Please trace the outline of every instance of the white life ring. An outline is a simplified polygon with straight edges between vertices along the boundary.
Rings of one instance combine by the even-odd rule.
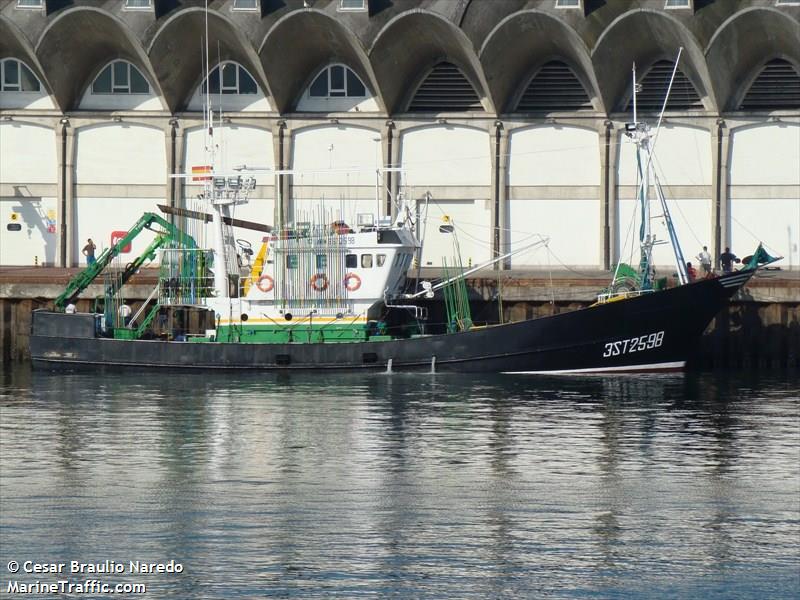
[[[316,291],[323,291],[327,289],[329,284],[327,276],[323,273],[317,273],[311,277],[310,282],[311,287]]]
[[[274,280],[268,275],[262,275],[258,280],[256,284],[257,288],[262,292],[267,293],[273,290],[274,286]]]
[[[344,278],[343,282],[346,289],[351,292],[357,291],[361,286],[362,280],[357,274],[353,273],[347,273]]]

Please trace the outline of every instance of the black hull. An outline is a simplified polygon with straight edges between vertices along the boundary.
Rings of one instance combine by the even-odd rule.
[[[81,319],[90,315],[70,315],[41,311],[34,312],[31,340],[33,366],[40,368],[118,367],[180,369],[280,371],[301,370],[388,370],[425,370],[469,372],[592,372],[680,370],[709,323],[727,301],[752,275],[752,270],[701,281],[667,290],[542,318],[450,334],[425,336],[399,340],[349,343],[267,344],[203,343],[150,340],[123,340],[95,337],[92,323]]]

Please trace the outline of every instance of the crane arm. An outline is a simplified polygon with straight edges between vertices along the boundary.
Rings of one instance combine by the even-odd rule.
[[[66,304],[75,300],[103,271],[115,257],[119,255],[124,247],[129,244],[145,229],[153,231],[157,234],[156,238],[141,255],[128,265],[122,275],[119,286],[125,283],[148,258],[152,260],[155,256],[155,251],[166,242],[173,241],[184,247],[193,248],[197,247],[195,240],[171,223],[154,213],[146,212],[140,217],[123,238],[99,255],[96,261],[85,269],[77,274],[69,281],[65,289],[54,301],[56,310],[63,310]],[[161,230],[154,229],[157,225]]]

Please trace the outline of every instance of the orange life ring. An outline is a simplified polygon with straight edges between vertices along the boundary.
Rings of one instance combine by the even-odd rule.
[[[327,276],[323,273],[317,273],[311,277],[310,282],[311,287],[317,291],[323,291],[327,289],[329,284]]]
[[[351,292],[358,290],[361,286],[361,278],[357,274],[353,273],[347,273],[344,278],[343,282],[346,289]]]
[[[257,288],[262,292],[267,293],[273,290],[274,286],[274,280],[268,275],[262,275],[258,280],[256,284]]]

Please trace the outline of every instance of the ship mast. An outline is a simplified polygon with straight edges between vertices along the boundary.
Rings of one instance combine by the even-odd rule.
[[[641,212],[641,223],[639,232],[640,250],[639,276],[641,289],[648,290],[653,288],[652,249],[657,242],[651,230],[650,189],[652,184],[656,192],[665,222],[673,251],[675,265],[680,283],[684,284],[688,282],[688,276],[682,251],[680,247],[664,194],[656,173],[653,161],[655,147],[683,48],[680,48],[676,59],[655,131],[654,132],[646,122],[638,122],[636,68],[634,63],[632,71],[633,122],[625,124],[626,135],[632,139],[636,145],[637,169],[639,184],[637,195]],[[619,270],[618,264],[615,279]]]

